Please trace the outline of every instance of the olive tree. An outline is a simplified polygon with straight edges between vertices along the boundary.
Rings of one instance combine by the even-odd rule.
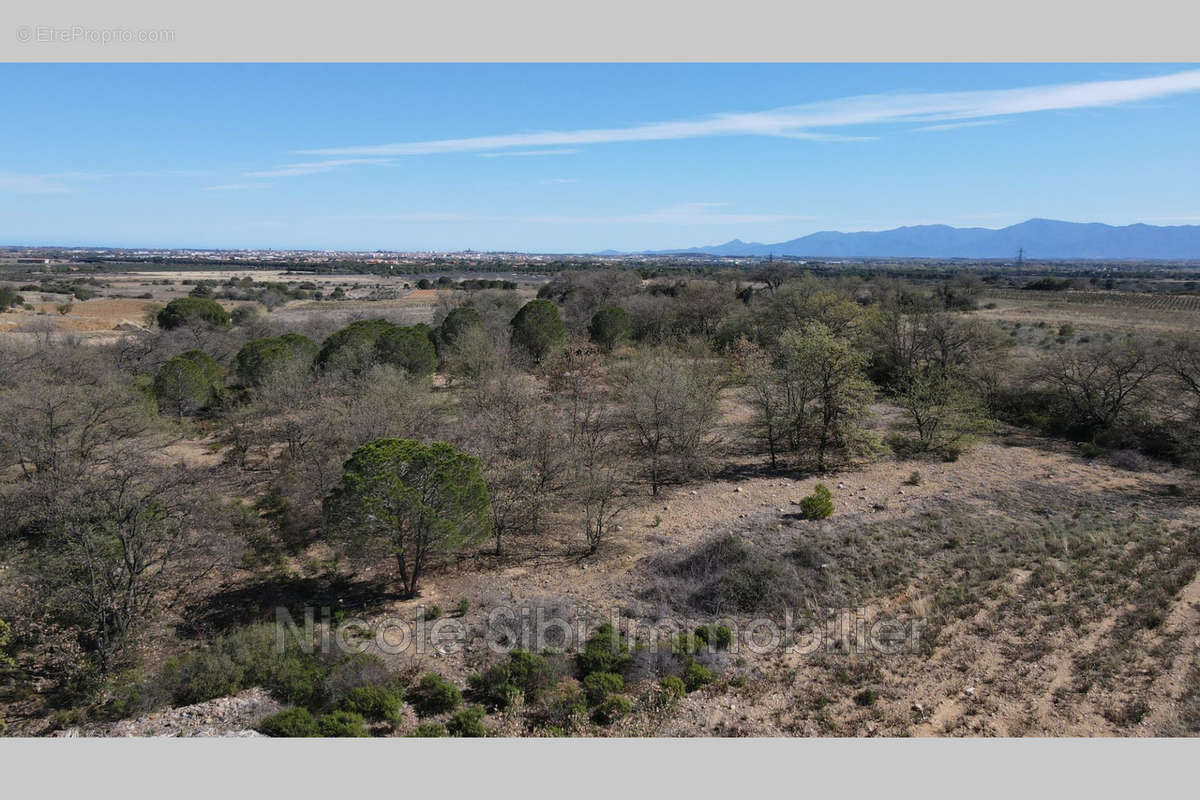
[[[441,441],[427,445],[414,440],[387,438],[373,441],[358,447],[344,465],[341,480],[325,500],[325,511],[356,548],[393,556],[406,597],[416,597],[422,573],[430,561],[477,542],[489,533],[489,498],[478,460]]]

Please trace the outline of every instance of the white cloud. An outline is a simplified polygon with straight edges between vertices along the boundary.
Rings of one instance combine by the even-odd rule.
[[[931,132],[952,130],[962,128],[986,126],[1001,124],[1002,120],[994,119],[985,120],[945,123],[919,127],[915,129],[918,132]]]
[[[539,156],[562,155],[575,153],[579,150],[575,148],[555,148],[551,149],[507,151],[478,153],[479,156],[487,158],[525,156]]]
[[[275,168],[245,173],[246,177],[258,178],[300,176],[326,172],[342,167],[369,164],[385,164],[392,163],[392,159],[380,158],[346,158],[288,164]]]
[[[857,96],[757,112],[720,114],[705,119],[658,122],[626,127],[537,132],[305,150],[306,154],[329,156],[387,157],[488,151],[489,156],[510,149],[545,148],[608,143],[673,140],[728,135],[749,135],[822,140],[845,138],[824,129],[883,124],[951,122],[961,120],[973,120],[1044,111],[1107,107],[1200,90],[1200,70],[1190,70],[1152,78],[1036,86],[1011,89],[929,93],[901,93]]]

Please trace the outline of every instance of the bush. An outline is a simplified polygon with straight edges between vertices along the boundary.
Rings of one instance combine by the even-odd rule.
[[[619,632],[608,622],[600,624],[586,642],[583,652],[578,655],[577,660],[580,676],[584,677],[596,672],[613,673],[623,673],[630,663],[631,658],[627,645],[621,640]]]
[[[922,481],[922,477],[920,472],[914,470],[909,476],[906,482],[908,485],[915,486],[921,485]]]
[[[416,711],[419,716],[428,716],[451,711],[459,706],[462,698],[460,690],[453,684],[438,674],[430,672],[423,676],[419,682],[407,691],[405,699]]]
[[[218,302],[209,298],[189,296],[172,300],[163,309],[158,312],[157,321],[160,327],[165,330],[171,330],[190,323],[201,323],[216,327],[222,327],[229,324],[230,316]]]
[[[286,738],[297,738],[316,737],[321,735],[317,721],[307,709],[298,707],[284,710],[266,718],[259,723],[256,730],[269,737]]]
[[[539,363],[549,352],[565,338],[565,327],[557,307],[553,302],[543,299],[534,299],[525,304],[517,313],[510,322],[513,343],[527,351]]]
[[[25,300],[23,296],[13,291],[8,287],[0,286],[0,311],[5,311],[11,306],[20,306],[24,304]],[[39,287],[32,287],[35,290]]]
[[[213,403],[220,395],[222,387],[221,367],[207,354],[198,350],[190,350],[169,360],[162,365],[154,377],[152,390],[161,411],[169,411],[180,417],[197,412]]]
[[[446,727],[449,735],[457,737],[479,738],[488,736],[492,731],[482,723],[486,710],[481,706],[475,705],[463,709],[452,716]]]
[[[722,625],[707,625],[698,627],[695,632],[697,638],[705,644],[709,645],[718,650],[724,650],[729,648],[733,641],[733,635],[731,630],[728,626]]]
[[[1103,454],[1103,449],[1094,443],[1092,442],[1086,442],[1080,445],[1081,454],[1086,458],[1090,460],[1098,457]]]
[[[595,672],[586,676],[582,681],[584,690],[590,704],[594,706],[602,704],[610,695],[621,691],[624,687],[624,679],[618,674],[603,672]]]
[[[423,324],[409,327],[392,326],[378,337],[375,347],[378,358],[385,363],[402,368],[411,375],[418,376],[428,375],[434,372],[437,366],[436,352],[429,334],[429,328]]]
[[[461,617],[466,615],[470,609],[470,601],[465,597],[460,599],[455,611],[456,616]]]
[[[360,686],[352,689],[345,695],[340,704],[341,710],[358,714],[365,719],[378,722],[386,722],[394,726],[401,721],[402,700],[397,693],[384,686]]]
[[[619,344],[630,336],[632,328],[632,324],[628,313],[622,308],[615,306],[608,306],[596,312],[589,323],[588,330],[590,340],[599,347],[610,352]]]
[[[509,653],[508,661],[493,665],[480,674],[471,676],[469,683],[473,697],[491,709],[509,708],[518,695],[523,695],[527,703],[536,702],[540,694],[555,683],[560,673],[544,656],[520,649],[516,649]]]
[[[689,662],[682,675],[682,680],[688,692],[693,691],[713,681],[715,677],[713,672],[693,660]]]
[[[604,700],[595,711],[594,718],[599,724],[605,725],[610,724],[618,718],[632,711],[632,703],[629,698],[622,695],[611,695]]]
[[[330,738],[359,738],[369,736],[364,719],[360,714],[342,710],[337,710],[321,716],[316,720],[319,736]]]
[[[419,724],[409,736],[416,738],[440,738],[448,735],[446,727],[440,723],[432,722],[424,722]]]
[[[660,689],[663,693],[676,699],[683,698],[687,693],[686,683],[678,676],[671,675],[662,678],[659,684]]]
[[[801,500],[800,506],[805,518],[814,520],[827,518],[833,514],[834,510],[830,490],[823,484],[817,484],[812,493]]]
[[[531,716],[536,723],[546,727],[562,730],[568,729],[576,719],[585,715],[587,710],[586,697],[578,683],[572,680],[565,680],[545,692],[538,707]]]
[[[259,384],[271,372],[288,363],[311,363],[318,351],[316,344],[306,337],[298,334],[290,333],[279,337],[259,338],[246,343],[237,353],[234,360],[234,371],[243,385],[250,386]]]
[[[854,695],[854,701],[858,706],[867,707],[875,705],[878,699],[878,695],[876,691],[872,689],[865,689]]]

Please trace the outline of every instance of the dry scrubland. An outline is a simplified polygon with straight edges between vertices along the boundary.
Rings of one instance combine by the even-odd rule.
[[[1194,335],[1200,311],[1195,298],[1076,297],[1060,292],[1000,291],[802,278],[781,282],[640,279],[630,274],[569,275],[508,290],[421,289],[373,276],[316,276],[324,295],[341,285],[346,299],[285,298],[226,327],[191,321],[165,332],[150,325],[143,306],[184,297],[203,280],[300,281],[292,275],[163,272],[123,274],[61,315],[56,294],[23,292],[32,307],[0,314],[5,401],[37,406],[22,390],[82,381],[118,394],[132,380],[155,407],[150,419],[102,421],[122,429],[76,453],[86,436],[69,430],[60,465],[36,462],[12,440],[39,441],[35,422],[5,428],[5,571],[0,573],[0,608],[12,661],[0,707],[10,735],[247,735],[284,709],[310,707],[322,734],[645,736],[1152,736],[1200,734],[1200,496],[1191,439],[1195,400],[1178,380],[1177,337]],[[490,532],[431,553],[414,597],[404,597],[393,558],[359,542],[323,501],[339,484],[342,463],[358,446],[385,436],[447,441],[481,461]],[[190,537],[141,577],[179,568],[189,579],[165,582],[122,632],[96,619],[96,606],[114,602],[46,577],[39,542],[92,530],[103,512],[77,517],[45,493],[106,470],[106,447],[159,471],[178,463],[189,484],[161,501]],[[797,618],[796,632],[773,649],[681,642],[656,657],[634,636],[596,665],[548,650],[519,665],[488,651],[489,614],[503,608],[539,607],[585,622],[589,635],[617,609],[625,626],[725,624],[744,635],[751,620]],[[249,664],[257,625],[306,606],[335,608],[335,619],[454,619],[467,636],[454,652],[384,653],[325,663]],[[429,375],[409,350],[344,351],[311,373],[238,371],[245,343],[293,331],[320,343],[353,321],[381,317],[403,327],[426,323],[437,353]],[[793,648],[844,608],[920,626],[915,649],[898,655],[858,650],[851,635],[811,653]],[[1096,408],[1110,417],[1081,419],[1071,353],[1118,352],[1135,344],[1156,361],[1148,377],[1132,368]],[[221,386],[201,402],[163,393],[164,368],[197,348],[213,358]],[[512,315],[541,289],[566,322],[546,346],[510,335]],[[790,371],[786,346],[850,376],[834,395]],[[464,301],[478,312],[470,334],[453,342],[444,318]],[[596,311],[615,305],[628,313],[619,337],[595,326]],[[823,518],[801,504],[821,483],[831,490],[832,514]],[[465,697],[440,704],[446,689],[419,679],[438,673]],[[37,593],[76,604],[69,615],[37,604]],[[99,376],[87,365],[89,348],[114,360]],[[49,327],[83,335],[83,344],[64,343]],[[792,395],[806,385],[813,393],[799,413]],[[228,312],[260,301],[219,299]],[[26,359],[60,365],[45,376]]]

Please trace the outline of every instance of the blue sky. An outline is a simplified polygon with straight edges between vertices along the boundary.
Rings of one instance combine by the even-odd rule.
[[[1200,156],[1200,69],[1195,65],[685,65],[230,65],[0,64],[6,122],[0,126],[0,244],[105,246],[437,250],[481,249],[556,252],[651,249],[713,244],[730,239],[778,242],[820,230],[871,230],[926,223],[997,228],[1033,217],[1126,224],[1200,224]]]

